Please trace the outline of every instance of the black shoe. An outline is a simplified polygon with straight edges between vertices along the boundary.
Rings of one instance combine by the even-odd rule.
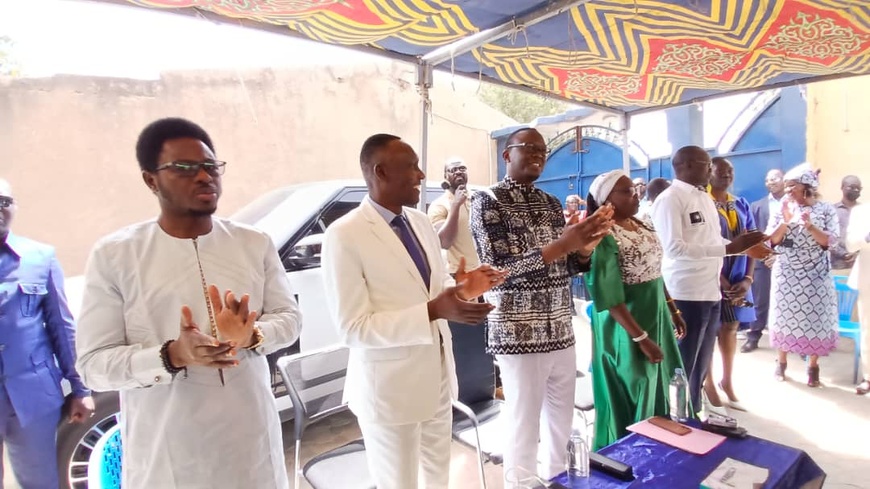
[[[758,340],[748,339],[747,340],[742,346],[740,351],[743,353],[748,353],[758,349]]]

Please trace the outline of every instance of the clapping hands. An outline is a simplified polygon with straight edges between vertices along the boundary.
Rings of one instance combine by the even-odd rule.
[[[613,224],[613,218],[614,208],[609,204],[605,204],[598,208],[595,213],[583,220],[572,224],[569,222],[564,229],[560,240],[566,243],[569,252],[578,252],[583,255],[590,256],[598,244],[610,231]]]
[[[219,337],[235,346],[245,347],[250,345],[256,318],[258,314],[254,311],[249,311],[249,294],[244,294],[239,301],[231,290],[227,290],[222,301],[219,290],[215,285],[211,285],[208,289]]]
[[[456,281],[459,286],[457,293],[463,300],[470,300],[478,297],[493,287],[500,285],[504,282],[508,274],[508,271],[495,268],[487,264],[482,265],[470,271],[465,271],[466,259],[462,257],[455,275]]]

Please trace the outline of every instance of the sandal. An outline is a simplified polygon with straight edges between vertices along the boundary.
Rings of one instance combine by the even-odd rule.
[[[870,379],[864,379],[863,381],[856,386],[856,394],[859,395],[865,395],[869,393],[870,393]]]
[[[786,380],[785,373],[786,368],[788,363],[783,363],[776,360],[775,378],[777,381],[782,382]]]
[[[819,387],[820,385],[819,374],[820,370],[818,365],[814,367],[808,367],[807,371],[808,375],[808,379],[807,384],[810,387]]]

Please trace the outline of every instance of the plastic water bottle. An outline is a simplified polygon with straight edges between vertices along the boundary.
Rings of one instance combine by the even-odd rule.
[[[573,430],[568,442],[567,453],[567,473],[569,480],[575,480],[586,479],[590,477],[589,458],[589,448],[585,438],[578,430]]]
[[[669,390],[670,417],[673,421],[684,422],[688,420],[688,382],[682,368],[676,368],[674,375],[670,381]]]

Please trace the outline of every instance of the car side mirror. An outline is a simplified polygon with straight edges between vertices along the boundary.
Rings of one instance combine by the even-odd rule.
[[[283,261],[284,266],[286,271],[297,271],[320,267],[321,263],[321,249],[324,235],[321,233],[305,236],[294,245]]]

